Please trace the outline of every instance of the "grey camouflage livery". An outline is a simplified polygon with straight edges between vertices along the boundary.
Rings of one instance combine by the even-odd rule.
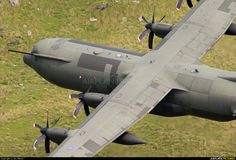
[[[236,0],[201,0],[171,31],[154,50],[144,54],[89,43],[77,40],[56,38],[43,40],[37,43],[31,53],[24,56],[24,62],[30,66],[39,73],[42,77],[55,84],[62,87],[84,92],[83,100],[91,107],[96,108],[77,129],[68,131],[67,136],[54,152],[50,154],[51,157],[84,156],[93,156],[101,150],[107,145],[126,133],[129,128],[144,117],[148,113],[165,116],[174,116],[193,115],[220,121],[227,121],[236,119],[236,73],[217,69],[204,65],[200,64],[199,60],[216,42],[227,30],[230,26],[236,15]]]

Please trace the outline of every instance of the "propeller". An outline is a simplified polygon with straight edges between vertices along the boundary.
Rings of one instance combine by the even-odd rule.
[[[78,94],[73,94],[69,95],[69,98],[72,99],[79,99],[80,101],[80,102],[76,104],[75,109],[73,113],[73,117],[76,119],[77,118],[79,113],[82,106],[84,107],[84,110],[87,117],[90,113],[89,108],[89,107],[85,100],[84,99],[84,94],[88,92],[90,92],[88,91],[92,88],[90,86],[89,89],[85,92]]]
[[[146,22],[145,28],[147,29],[141,33],[138,37],[138,40],[139,42],[144,39],[144,37],[148,34],[149,34],[148,43],[149,50],[150,49],[154,48],[153,47],[153,41],[154,35],[153,26],[155,23],[155,8],[154,10],[152,20],[153,21],[149,22],[148,21],[144,16],[140,16],[139,19],[139,21],[143,21]],[[157,22],[159,23],[166,17],[164,16]]]
[[[36,139],[33,145],[34,150],[37,150],[37,148],[40,142],[44,140],[42,139],[45,139],[45,151],[46,153],[50,153],[50,140],[48,136],[47,135],[47,131],[49,127],[48,116],[48,110],[47,112],[46,123],[46,127],[44,128],[38,124],[36,123],[34,123],[33,127],[34,125],[34,127],[39,129],[42,134]],[[60,119],[60,116],[52,122],[51,127],[54,127]]]
[[[179,10],[180,10],[181,6],[182,6],[183,0],[178,0],[176,5],[176,9]],[[193,6],[192,0],[186,0],[187,2],[188,7],[190,8],[194,7]],[[198,3],[200,0],[197,0]]]

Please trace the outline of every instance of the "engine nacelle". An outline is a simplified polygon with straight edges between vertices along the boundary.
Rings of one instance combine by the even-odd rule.
[[[85,101],[90,107],[95,108],[104,100],[107,95],[99,93],[95,93],[89,92],[84,94],[84,99]]]
[[[68,130],[64,128],[48,128],[44,131],[45,133],[45,134],[49,139],[55,143],[60,144],[68,137]],[[112,142],[115,143],[125,145],[134,145],[145,144],[146,142],[141,139],[140,139],[136,137],[130,133],[129,132],[125,132],[116,139]]]
[[[190,91],[172,90],[165,98],[164,100],[153,109],[152,114],[160,115],[165,116],[172,116],[191,115],[195,116],[209,119],[222,122],[226,121],[235,120],[236,118],[236,107],[231,105],[236,103],[236,101],[229,96],[225,95],[208,94],[204,94],[197,92]],[[210,89],[219,90],[218,87],[222,86],[222,81],[219,82],[221,83],[216,83],[213,89],[213,85]],[[229,81],[224,81],[225,84],[231,84],[231,82]],[[230,86],[232,89],[232,85],[224,85],[226,86]]]
[[[236,35],[236,24],[232,23],[228,29],[225,33],[226,35],[230,35],[233,36],[231,35]]]
[[[49,139],[55,143],[57,143],[59,145],[61,143],[67,138],[68,134],[67,135],[68,131],[68,130],[64,128],[48,128],[45,132],[45,133]]]
[[[173,30],[173,26],[168,24],[165,24],[155,23],[152,28],[152,29],[156,36],[161,37],[159,38],[164,38],[167,34]],[[225,33],[226,35],[230,35],[232,36],[236,35],[236,24],[232,23]]]
[[[165,103],[161,103],[156,106],[150,113],[150,114],[159,115],[167,117],[175,117],[187,115],[186,110],[185,108],[179,105],[178,105],[167,103],[163,102]]]
[[[142,140],[136,137],[130,133],[128,132],[124,132],[123,134],[118,137],[118,138],[113,141],[115,143],[121,144],[124,145],[133,145],[144,144],[146,143]]]
[[[154,25],[153,23],[152,30],[155,34],[157,36],[161,38],[163,38],[173,29],[172,25],[167,24],[155,23]]]

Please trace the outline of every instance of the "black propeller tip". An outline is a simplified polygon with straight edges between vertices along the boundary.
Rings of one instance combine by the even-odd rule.
[[[84,102],[84,110],[87,117],[88,115],[89,117],[90,113],[89,107],[86,102]]]
[[[46,153],[50,153],[50,140],[46,135],[45,142],[45,151]]]
[[[176,5],[176,9],[179,10],[180,10],[180,9],[182,5],[183,0],[178,0],[177,4]],[[194,7],[193,6],[192,0],[186,0],[187,2],[188,7],[190,8]],[[196,0],[198,2],[201,0]]]
[[[51,128],[53,128],[59,121],[61,117],[61,115],[59,115],[57,119],[56,117],[51,124]]]
[[[193,7],[193,4],[191,0],[187,0],[187,3],[190,9],[191,8]]]
[[[155,5],[154,7],[152,20],[152,25],[155,21]]]
[[[47,110],[46,123],[46,128],[49,128],[48,115],[48,110]]]
[[[150,32],[149,36],[149,40],[148,43],[149,49],[153,49],[153,42],[154,36],[154,32]]]

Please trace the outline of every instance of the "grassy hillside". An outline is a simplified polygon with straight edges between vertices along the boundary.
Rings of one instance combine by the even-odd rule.
[[[63,89],[48,83],[22,62],[22,55],[7,53],[5,49],[31,50],[34,43],[41,39],[49,37],[57,37],[74,38],[107,45],[143,52],[148,51],[147,46],[147,38],[139,44],[137,41],[137,37],[140,32],[144,30],[143,24],[136,19],[141,15],[146,16],[150,21],[154,4],[156,7],[156,20],[166,15],[164,22],[169,23],[177,23],[186,13],[188,9],[185,5],[182,10],[178,12],[175,9],[175,1],[171,0],[140,0],[140,4],[133,0],[69,0],[65,1],[61,0],[22,0],[20,7],[12,8],[5,2],[0,10],[0,138],[0,156],[48,156],[44,152],[42,142],[38,151],[33,151],[32,146],[33,142],[40,134],[38,130],[32,127],[35,121],[45,126],[46,111],[49,110],[51,122],[57,115],[63,115],[57,127],[73,128],[77,127],[85,117],[82,113],[76,121],[72,117],[72,112],[77,101],[68,100],[68,95],[74,91]],[[147,141],[147,144],[139,146],[123,146],[111,144],[98,154],[98,156],[207,156],[236,156],[236,122],[221,123],[190,116],[175,118],[168,118],[157,116],[148,115],[141,121],[131,128],[131,132]],[[207,64],[214,67],[236,71],[236,38],[224,36],[208,53],[203,59],[203,63]],[[96,9],[98,5],[106,2],[110,5],[103,11]],[[91,22],[89,18],[96,18],[97,22]],[[158,41],[156,38],[156,45]]]

